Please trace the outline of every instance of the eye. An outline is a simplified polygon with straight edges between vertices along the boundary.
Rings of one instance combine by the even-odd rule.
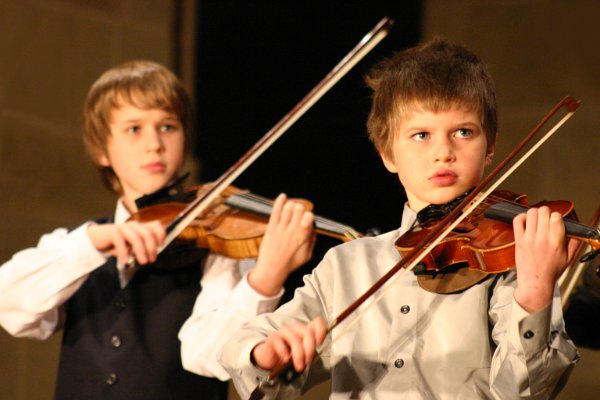
[[[164,123],[159,126],[160,131],[166,133],[174,132],[179,130],[181,129],[180,124],[172,122],[168,123]]]
[[[126,133],[134,135],[140,132],[141,128],[141,127],[137,125],[133,125],[126,128]]]
[[[426,140],[429,136],[429,133],[424,131],[420,131],[422,132],[418,132],[412,135],[411,138],[416,141],[422,141]]]
[[[461,128],[457,130],[456,129],[455,135],[458,137],[464,138],[468,138],[473,136],[473,131],[470,129],[465,128]]]

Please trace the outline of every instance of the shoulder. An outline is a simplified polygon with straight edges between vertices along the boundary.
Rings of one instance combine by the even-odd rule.
[[[387,247],[393,247],[395,242],[400,235],[400,230],[399,229],[391,231],[375,236],[367,236],[341,244],[330,249],[328,253],[341,253],[365,250],[374,249],[379,249]]]
[[[321,264],[324,264],[335,269],[339,266],[344,266],[344,271],[348,265],[356,265],[362,269],[367,266],[370,269],[376,269],[380,266],[384,268],[388,268],[392,266],[399,260],[400,256],[394,245],[396,240],[400,234],[400,230],[396,230],[372,237],[365,237],[357,239],[341,244],[330,249],[326,254]]]

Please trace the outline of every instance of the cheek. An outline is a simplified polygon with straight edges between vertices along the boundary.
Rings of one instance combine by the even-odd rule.
[[[181,139],[179,142],[179,153],[181,158],[183,158],[185,153],[185,147],[186,143],[185,142],[185,138],[181,138]]]
[[[472,166],[471,170],[473,171],[473,183],[476,184],[481,180],[484,174],[485,170],[485,169],[488,165],[487,160],[487,158],[478,158],[472,160]]]
[[[171,149],[170,153],[171,155],[171,159],[176,162],[181,166],[183,162],[185,151],[185,140],[182,138],[175,138],[170,144],[169,148]]]

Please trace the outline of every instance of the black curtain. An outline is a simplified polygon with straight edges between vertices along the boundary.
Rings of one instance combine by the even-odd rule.
[[[312,200],[316,214],[350,225],[363,232],[373,228],[385,231],[399,227],[405,196],[396,176],[387,172],[367,137],[365,124],[369,108],[369,92],[363,81],[364,74],[379,60],[418,42],[421,16],[421,1],[384,0],[356,2],[340,1],[309,2],[216,0],[199,2],[197,42],[197,82],[196,91],[197,123],[195,154],[201,162],[201,181],[215,180],[232,165],[277,122],[286,114],[386,15],[396,21],[389,35],[318,102],[233,184],[272,199],[280,192]],[[289,283],[291,287],[321,259],[326,249],[340,241],[320,237],[311,263],[292,276]]]

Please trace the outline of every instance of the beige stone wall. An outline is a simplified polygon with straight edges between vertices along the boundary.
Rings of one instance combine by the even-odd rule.
[[[427,0],[425,4],[423,34],[426,39],[437,34],[467,46],[481,56],[489,65],[497,86],[500,120],[500,134],[496,157],[497,162],[566,94],[582,100],[581,107],[570,121],[507,182],[506,187],[528,194],[532,201],[567,198],[574,200],[581,220],[589,219],[600,204],[600,180],[598,162],[600,146],[600,29],[598,22],[600,15],[600,3],[592,0],[557,1],[549,0],[509,1],[503,0]]]
[[[174,0],[2,0],[0,4],[0,176],[0,215],[3,227],[0,231],[0,259],[5,260],[18,250],[35,244],[40,234],[59,226],[72,227],[89,217],[111,214],[115,197],[101,187],[98,177],[83,153],[81,142],[81,105],[88,88],[103,70],[127,59],[142,58],[154,60],[170,67],[174,65],[173,42]],[[0,399],[52,399],[60,337],[44,342],[12,339],[0,329]]]

